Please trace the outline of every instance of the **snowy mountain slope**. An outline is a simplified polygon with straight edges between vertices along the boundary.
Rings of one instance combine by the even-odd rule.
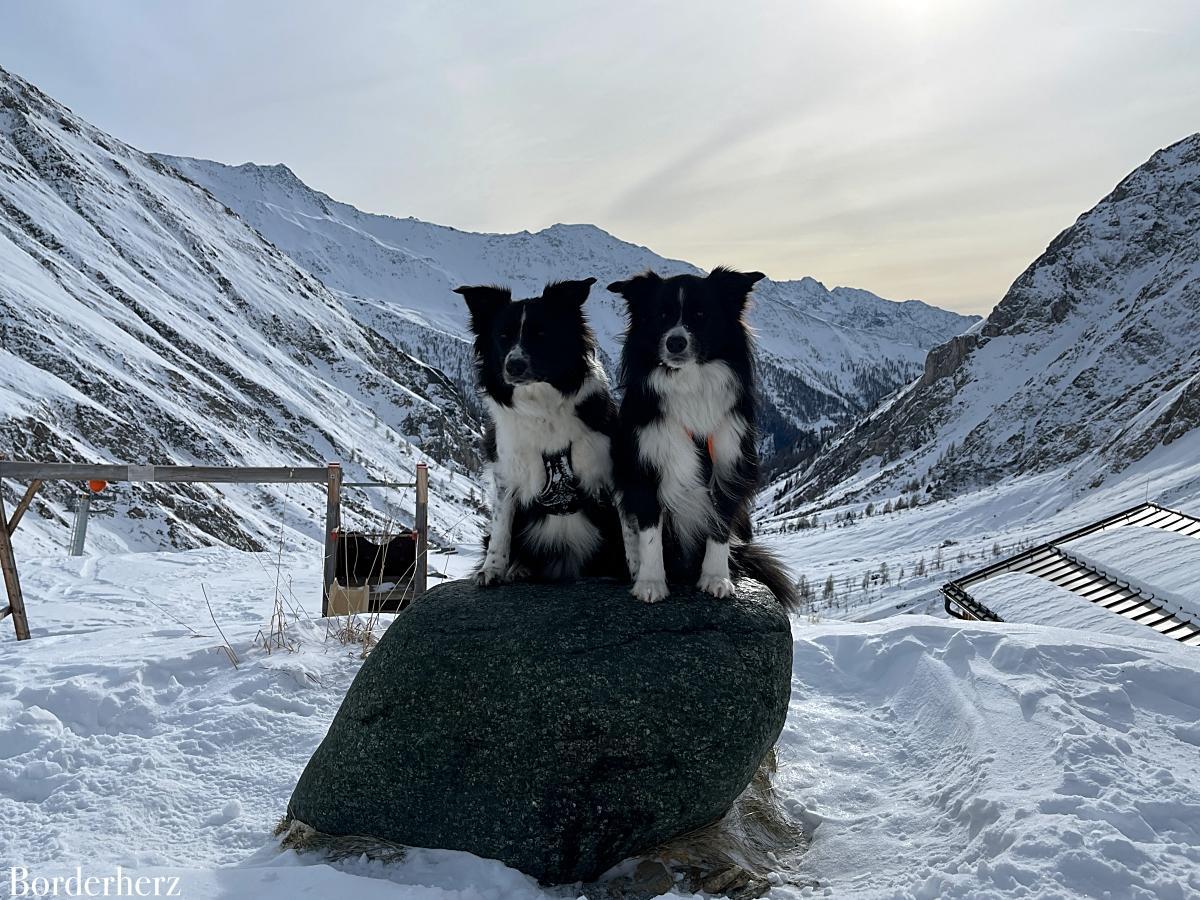
[[[476,469],[476,427],[459,388],[440,371],[396,349],[384,335],[358,320],[338,298],[206,193],[161,163],[92,127],[24,81],[0,70],[0,454],[18,458],[129,462],[279,465],[347,461],[351,476],[410,477],[414,462],[428,459],[445,505],[442,526],[472,512],[472,485],[460,476],[453,487],[446,466]],[[189,547],[216,539],[254,548],[286,531],[318,536],[323,499],[314,488],[196,486],[169,490],[154,485],[109,491],[119,516],[96,522],[92,533],[111,548]],[[17,537],[31,543],[61,539],[73,487],[50,483]],[[394,498],[350,496],[350,510],[376,505],[385,517]],[[3,485],[11,504],[15,486]]]
[[[1195,337],[1200,327],[1200,135],[1194,135],[1158,153],[1119,183],[1115,190],[1058,237],[1016,281],[985,322],[929,352],[922,377],[825,450],[809,469],[793,479],[796,486],[784,503],[850,493],[881,495],[912,479],[926,479],[938,493],[949,494],[1022,473],[1061,469],[1072,485],[1094,486],[1161,445],[1184,439],[1200,451],[1200,343]]]
[[[700,271],[687,263],[663,258],[643,247],[624,242],[591,225],[555,225],[537,233],[477,234],[419,221],[366,213],[307,187],[286,166],[226,165],[204,160],[162,156],[158,157],[205,187],[315,276],[345,296],[358,315],[412,353],[469,382],[465,310],[451,289],[462,283],[500,283],[533,295],[549,280],[593,276],[603,285],[649,267],[665,273]],[[859,290],[840,288],[829,291],[810,277],[796,282],[759,282],[752,319],[761,343],[768,428],[782,445],[801,431],[813,431],[860,416],[883,396],[917,375],[926,349],[969,327],[975,319],[913,301],[898,304]],[[621,299],[595,288],[587,306],[609,361],[617,356],[624,315]]]

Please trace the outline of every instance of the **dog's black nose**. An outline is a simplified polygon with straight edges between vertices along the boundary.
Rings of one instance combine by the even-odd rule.
[[[671,353],[675,354],[682,353],[687,347],[687,341],[684,336],[677,334],[673,334],[668,337],[666,341],[666,349]]]
[[[505,363],[505,369],[508,375],[515,377],[523,376],[528,370],[528,361],[523,357],[517,357],[509,356]]]

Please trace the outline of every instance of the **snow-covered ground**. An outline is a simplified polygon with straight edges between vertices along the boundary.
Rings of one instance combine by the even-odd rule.
[[[476,529],[479,428],[461,391],[440,371],[400,351],[327,289],[204,191],[144,154],[104,134],[20,79],[0,70],[0,454],[11,459],[167,464],[290,466],[342,461],[348,481],[411,482],[416,463],[428,464],[433,490],[444,499],[431,523],[438,540],[454,540],[452,528]],[[138,483],[106,490],[102,505],[120,510],[118,527],[99,514],[88,532],[108,553],[190,548],[220,541],[247,549],[273,545],[282,528],[286,538],[319,539],[324,498],[314,487],[291,485],[172,485]],[[17,538],[43,552],[64,539],[79,490],[53,479],[41,490]],[[411,524],[412,501],[393,491],[346,491],[346,518],[375,530]],[[13,504],[25,486],[5,484],[1,489]]]
[[[1152,636],[1074,632],[1024,624],[963,624],[922,615],[892,615],[897,607],[936,610],[936,587],[958,564],[958,551],[984,556],[1029,536],[1032,521],[1057,534],[1091,514],[1089,502],[1038,512],[1038,484],[1018,484],[926,507],[773,538],[817,587],[832,572],[839,592],[849,577],[862,598],[796,618],[792,704],[780,747],[780,785],[791,812],[813,829],[812,846],[795,877],[834,897],[958,897],[1040,895],[1183,898],[1200,892],[1200,657],[1195,650]],[[303,893],[420,898],[576,897],[572,888],[545,889],[499,863],[449,851],[421,850],[397,865],[357,862],[335,866],[275,850],[271,830],[362,659],[357,645],[344,643],[316,618],[318,572],[314,553],[254,554],[207,548],[188,552],[21,560],[34,639],[18,646],[6,626],[0,632],[0,865],[25,866],[32,875],[110,874],[118,864],[141,875],[178,876],[188,897],[293,897]],[[262,646],[278,592],[288,612],[290,650]],[[890,584],[861,589],[861,573],[890,561]],[[940,548],[944,569],[914,578],[908,574],[923,556],[929,569]],[[469,552],[439,560],[455,576],[471,565]],[[1177,505],[1196,509],[1190,487],[1174,478]],[[772,897],[800,896],[814,889],[780,883]],[[1112,491],[1094,502],[1118,504],[1123,498]]]
[[[771,891],[778,898],[820,892],[839,897],[1103,896],[1182,898],[1200,895],[1200,655],[1092,607],[1071,631],[1046,627],[1076,600],[1027,579],[989,583],[1010,622],[964,625],[938,617],[942,581],[1144,499],[1200,513],[1200,429],[1196,428],[1195,304],[1197,135],[1158,157],[1064,235],[1009,296],[949,391],[952,359],[844,439],[833,496],[859,500],[821,513],[822,525],[792,532],[808,490],[794,472],[761,511],[771,542],[806,580],[811,600],[794,622],[793,696],[779,755],[782,798],[812,833],[811,851]],[[587,226],[556,226],[533,235],[479,235],[362,213],[309,190],[287,170],[175,160],[241,212],[244,220],[149,157],[103,134],[21,81],[0,71],[1,258],[0,428],[10,454],[268,464],[345,457],[353,479],[407,476],[419,460],[431,465],[436,536],[447,543],[478,538],[475,427],[466,398],[431,363],[465,379],[462,305],[447,305],[456,282],[503,279],[530,291],[551,277],[684,267]],[[182,897],[564,898],[578,890],[541,888],[523,874],[461,852],[414,849],[401,864],[340,863],[278,851],[270,831],[363,659],[363,645],[318,616],[320,494],[314,488],[198,489],[169,504],[126,486],[105,494],[83,559],[58,556],[71,496],[43,492],[17,536],[34,640],[16,644],[10,622],[0,622],[0,897],[51,876],[179,878]],[[760,285],[756,310],[768,407],[795,424],[822,425],[874,402],[874,390],[919,369],[923,348],[960,329],[956,315],[806,281]],[[1072,551],[1133,581],[1153,569],[1151,588],[1179,607],[1196,609],[1196,547],[1163,536],[1109,533],[1078,542]],[[949,500],[865,517],[868,495],[893,507],[902,485],[941,468],[955,490],[991,485]],[[404,496],[347,492],[348,520],[410,522]],[[623,320],[616,299],[599,291],[590,306],[610,357]],[[128,552],[245,535],[277,554],[211,548],[182,552]],[[436,560],[453,577],[473,562],[466,551]],[[908,455],[880,470],[881,451],[909,445]]]
[[[821,822],[804,865],[838,896],[980,897],[989,896],[1186,897],[1200,890],[1200,673],[1195,651],[1180,645],[1027,626],[959,625],[920,617],[901,617],[866,625],[826,624],[796,628],[792,709],[782,743],[783,785],[789,800]]]
[[[940,585],[957,576],[1150,499],[1193,516],[1200,515],[1200,431],[1194,431],[1168,447],[1160,447],[1111,482],[1094,489],[1078,483],[1063,469],[1017,477],[946,500],[888,513],[865,516],[863,501],[819,511],[817,529],[787,530],[806,510],[772,515],[769,490],[761,496],[758,516],[764,536],[815,592],[810,611],[824,618],[868,620],[901,612],[932,611],[941,607]],[[1107,567],[1125,575],[1154,571],[1159,582],[1152,592],[1182,606],[1200,594],[1200,589],[1186,586],[1200,582],[1200,541],[1175,535],[1175,555],[1166,554],[1160,542],[1169,538],[1124,541],[1124,555],[1117,559],[1105,548]],[[1134,533],[1127,528],[1090,537],[1104,547]],[[1081,559],[1089,542],[1067,545]],[[834,597],[824,597],[824,583],[833,576]],[[1044,620],[1014,616],[1014,620],[1037,624]],[[857,517],[848,525],[843,521],[848,512]],[[887,583],[880,571],[886,563]]]

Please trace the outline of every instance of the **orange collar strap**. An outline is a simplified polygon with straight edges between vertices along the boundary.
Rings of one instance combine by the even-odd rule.
[[[714,442],[714,436],[710,433],[705,439],[705,443],[708,455],[711,461],[715,461]],[[684,429],[690,441],[695,442],[695,435],[690,429]]]

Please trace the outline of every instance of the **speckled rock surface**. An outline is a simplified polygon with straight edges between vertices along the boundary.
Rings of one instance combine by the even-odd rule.
[[[330,835],[365,835],[412,846],[458,849],[504,862],[548,883],[593,879],[618,862],[719,818],[741,792],[782,729],[789,699],[792,643],[787,616],[764,588],[742,581],[736,599],[718,599],[679,588],[664,602],[648,606],[633,599],[624,585],[594,581],[567,585],[514,585],[483,590],[463,581],[440,585],[396,618],[355,678],[326,737],[308,764],[290,801],[288,815]]]

